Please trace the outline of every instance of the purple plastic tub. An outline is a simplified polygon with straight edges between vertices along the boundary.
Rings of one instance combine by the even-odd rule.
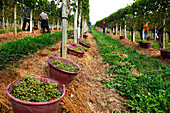
[[[83,35],[83,38],[87,39],[88,35]]]
[[[108,30],[107,33],[110,33]]]
[[[143,45],[142,41],[139,41],[139,46],[142,47],[143,47]]]
[[[38,25],[36,25],[32,28],[35,30],[38,30]]]
[[[168,50],[165,50],[161,48],[160,51],[161,51],[161,55],[165,60],[165,58],[170,59],[170,48],[168,52]]]
[[[77,44],[75,43],[70,44],[73,46],[77,46]]]
[[[81,56],[82,58],[85,52],[85,50],[83,49],[84,52],[79,52],[72,49],[71,50],[72,47],[77,48],[81,48],[74,45],[74,46],[69,45],[71,46],[67,46],[67,52],[68,54],[72,54],[73,55],[81,58]]]
[[[153,43],[154,42],[146,43],[142,42],[142,47],[145,48],[151,48]]]
[[[74,78],[79,72],[80,74],[81,69],[78,64],[74,63],[76,62],[71,61],[68,59],[60,57],[52,56],[50,57],[49,57],[48,61],[47,59],[49,66],[48,77],[58,81],[63,84],[69,84]],[[54,61],[58,60],[59,61],[63,61],[65,63],[71,64],[76,67],[79,67],[80,68],[78,72],[69,72],[56,67],[50,62],[50,60],[54,60]]]
[[[120,36],[120,39],[125,39],[125,36]]]
[[[35,77],[36,79],[42,81],[40,82],[47,81],[45,82],[50,81],[51,83],[55,83],[58,84],[58,88],[57,88],[61,93],[62,94],[60,98],[50,101],[46,102],[29,102],[20,100],[12,96],[11,94],[13,90],[13,85],[14,83],[18,83],[22,80],[20,79],[16,80],[18,81],[13,81],[12,83],[7,86],[6,91],[7,96],[10,98],[11,103],[13,110],[14,113],[56,113],[56,111],[58,107],[59,103],[64,96],[65,94],[65,85],[62,85],[57,81],[50,79],[42,77]]]

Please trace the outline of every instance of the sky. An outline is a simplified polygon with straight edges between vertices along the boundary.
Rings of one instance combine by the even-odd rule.
[[[127,6],[127,4],[133,3],[134,0],[91,0],[89,1],[90,7],[90,20],[92,23],[93,26],[97,21],[102,19],[117,11],[118,9],[123,8]]]

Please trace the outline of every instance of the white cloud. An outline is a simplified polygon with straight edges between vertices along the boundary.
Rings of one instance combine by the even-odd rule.
[[[95,22],[96,24],[96,21],[103,19],[103,18],[108,16],[112,13],[117,11],[118,9],[123,8],[127,6],[127,4],[133,3],[133,0],[92,0],[88,1],[90,2],[90,20],[94,26]]]

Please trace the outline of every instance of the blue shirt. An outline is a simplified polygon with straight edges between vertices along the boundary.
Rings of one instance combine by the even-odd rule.
[[[23,11],[23,19],[25,19],[29,18],[29,12],[27,11],[27,7],[24,8],[26,9],[23,9],[22,13]]]

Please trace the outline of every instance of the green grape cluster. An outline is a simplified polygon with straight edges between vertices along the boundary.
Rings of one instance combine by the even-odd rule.
[[[73,47],[71,49],[76,51],[79,52],[84,52],[81,46],[80,48]]]
[[[55,61],[51,60],[50,62],[55,66],[58,68],[62,69],[66,71],[73,72],[78,72],[79,70],[79,68],[74,66],[71,64],[64,63],[63,61],[59,61],[57,60]]]
[[[82,43],[86,45],[90,46],[92,45],[88,42],[84,40],[81,40]]]
[[[45,102],[57,99],[58,98],[61,96],[61,92],[58,90],[57,89],[57,84],[55,83],[50,83],[50,81],[44,82],[40,82],[40,80],[36,80],[36,78],[30,75],[27,75],[23,77],[23,79],[17,84],[16,82],[13,86],[13,93],[11,95],[18,99],[31,102]]]

